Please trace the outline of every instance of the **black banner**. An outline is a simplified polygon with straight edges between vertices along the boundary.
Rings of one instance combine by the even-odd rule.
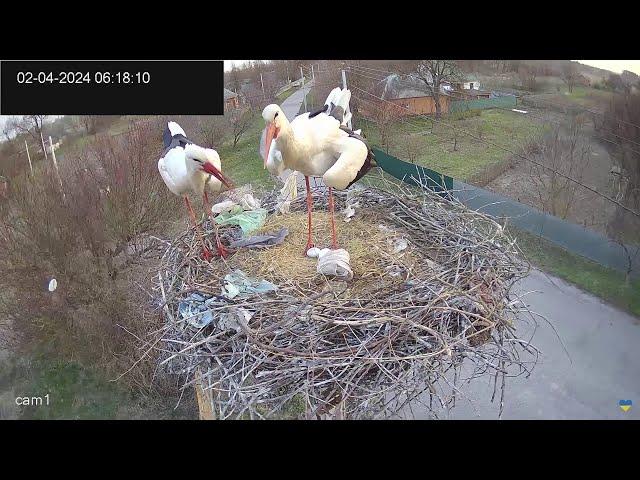
[[[151,115],[173,114],[221,115],[223,111],[223,61],[30,61],[0,61],[0,115],[44,114],[73,115],[89,114],[118,115],[132,114]]]

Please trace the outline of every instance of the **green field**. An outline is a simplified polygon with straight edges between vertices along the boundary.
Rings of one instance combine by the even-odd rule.
[[[511,233],[518,239],[518,244],[529,261],[542,270],[557,276],[585,290],[620,308],[640,317],[640,280],[631,281],[629,285],[625,283],[624,274],[602,266],[585,258],[571,253],[545,240],[519,230],[512,229]]]
[[[263,165],[263,161],[259,152],[259,144],[262,131],[264,128],[264,121],[260,114],[255,114],[250,127],[233,149],[232,141],[228,140],[217,150],[220,156],[222,164],[223,172],[238,186],[243,184],[250,183],[255,187],[262,189],[271,189],[274,185],[268,172]]]
[[[537,133],[541,127],[535,120],[517,113],[500,109],[482,110],[479,115],[455,120],[453,116],[443,116],[442,123],[434,122],[432,131],[432,120],[422,117],[413,117],[395,122],[391,127],[389,153],[403,160],[418,164],[462,181],[469,180],[489,168],[502,164],[508,160],[509,154],[500,148],[489,145],[485,141],[492,142],[515,149]],[[361,120],[353,128],[362,128],[363,132],[373,145],[381,145],[380,132],[378,126],[372,122]],[[459,129],[457,140],[452,125]],[[466,131],[479,139],[464,134],[462,130]]]
[[[193,408],[193,399],[185,398],[180,407],[175,409],[178,398],[160,397],[156,395],[135,395],[118,383],[112,382],[95,369],[73,361],[57,359],[56,355],[40,353],[34,356],[16,356],[3,360],[3,367],[0,371],[0,419],[82,419],[197,419],[197,413]],[[41,405],[15,405],[15,399],[18,395],[22,397],[38,397],[43,398]]]

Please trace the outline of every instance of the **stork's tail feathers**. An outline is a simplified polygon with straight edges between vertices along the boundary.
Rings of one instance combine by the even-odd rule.
[[[347,125],[351,117],[349,105],[351,94],[350,90],[336,87],[329,94],[325,102],[325,106],[327,106],[327,114],[336,118],[340,121],[341,125]]]

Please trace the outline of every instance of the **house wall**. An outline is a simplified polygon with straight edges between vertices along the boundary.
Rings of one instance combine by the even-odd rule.
[[[238,97],[232,97],[234,98],[230,98],[225,101],[225,109],[229,109],[229,108],[233,109],[238,108],[239,104]]]
[[[426,114],[434,114],[436,111],[435,103],[432,97],[427,96],[423,97],[418,97],[389,100],[393,103],[401,107],[397,109],[397,113],[402,116]],[[440,105],[442,113],[448,113],[449,109],[449,96],[440,96]]]

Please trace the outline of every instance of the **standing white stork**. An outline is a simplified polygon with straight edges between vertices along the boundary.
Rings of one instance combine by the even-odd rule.
[[[171,192],[179,196],[183,196],[192,221],[200,237],[203,247],[203,255],[207,261],[213,256],[206,246],[194,212],[188,197],[189,192],[202,196],[205,209],[212,215],[208,196],[208,192],[215,193],[220,191],[223,185],[232,188],[231,182],[222,174],[220,157],[215,150],[198,146],[188,139],[183,129],[176,122],[169,122],[163,134],[164,152],[158,163],[158,169],[165,183]],[[228,253],[219,238],[217,223],[212,219],[215,230],[217,253],[224,258]]]
[[[268,105],[261,113],[267,125],[264,135],[263,151],[265,166],[271,173],[279,175],[286,169],[297,170],[305,176],[308,216],[308,237],[305,252],[314,245],[311,239],[311,223],[312,200],[309,181],[309,177],[321,177],[329,189],[329,209],[331,214],[332,248],[337,249],[334,213],[333,188],[343,190],[366,174],[372,167],[376,166],[373,154],[358,131],[354,132],[345,127],[352,114],[348,113],[351,93],[348,89],[335,88],[329,95],[323,107],[317,111],[300,115],[290,122],[277,104]]]

